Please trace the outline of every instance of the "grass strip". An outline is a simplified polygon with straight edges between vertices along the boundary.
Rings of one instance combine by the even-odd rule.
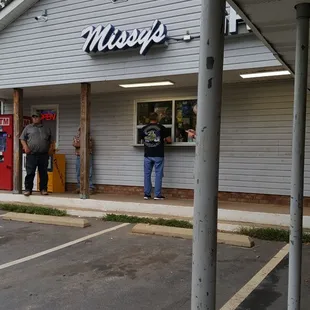
[[[112,214],[108,214],[102,219],[105,221],[115,222],[130,223],[134,224],[141,223],[155,225],[175,227],[184,228],[193,228],[193,226],[190,222],[182,220],[171,219],[155,218],[142,217],[134,216],[122,215]],[[239,232],[240,234],[249,236],[250,237],[258,239],[270,241],[274,241],[289,242],[289,231],[284,229],[266,228],[241,228]],[[310,243],[310,234],[303,233],[303,243]]]
[[[38,206],[16,205],[12,204],[0,204],[0,210],[11,212],[21,213],[34,214],[41,215],[60,216],[66,216],[67,214],[66,210],[61,210],[53,208],[50,208]]]
[[[128,223],[134,223],[132,224],[141,223],[155,225],[166,226],[184,228],[193,228],[193,225],[187,221],[181,220],[171,219],[155,218],[141,217],[124,215],[108,214],[102,219],[105,221],[117,222]]]
[[[252,227],[254,228],[241,228],[239,232],[241,234],[246,235],[250,237],[263,240],[274,241],[289,242],[289,235],[290,235],[289,231],[284,229],[268,228],[258,228]],[[302,239],[303,243],[310,243],[310,234],[303,233]]]

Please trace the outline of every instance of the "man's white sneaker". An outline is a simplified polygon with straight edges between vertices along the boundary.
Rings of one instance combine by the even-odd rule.
[[[153,198],[155,199],[153,200],[163,200],[166,198],[163,196],[158,196]]]

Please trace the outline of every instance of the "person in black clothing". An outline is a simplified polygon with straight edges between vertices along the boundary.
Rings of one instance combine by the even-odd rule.
[[[160,200],[165,199],[161,192],[162,188],[162,182],[164,166],[164,143],[171,143],[171,138],[166,128],[162,125],[158,123],[158,117],[157,113],[151,113],[149,119],[150,117],[150,123],[142,128],[141,133],[141,137],[144,141],[144,146],[145,150],[144,157],[144,199],[147,200],[151,198],[152,185],[151,180],[151,176],[154,165],[155,167],[155,172],[156,176],[155,181],[155,200]]]
[[[21,135],[20,140],[24,150],[27,155],[26,158],[26,170],[27,174],[25,178],[25,190],[24,195],[29,196],[32,194],[34,177],[35,177],[36,169],[38,168],[39,175],[40,179],[40,191],[42,195],[47,195],[48,177],[48,165],[49,155],[53,150],[53,144],[51,130],[43,125],[41,121],[41,117],[39,113],[32,114],[32,124],[26,126]]]

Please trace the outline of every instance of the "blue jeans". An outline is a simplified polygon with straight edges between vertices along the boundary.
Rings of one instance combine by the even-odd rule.
[[[80,187],[80,156],[76,156],[76,169],[77,185],[79,189]],[[89,179],[89,187],[90,189],[94,189],[94,186],[92,180],[92,169],[93,159],[91,154],[90,157],[90,162]]]
[[[145,157],[144,160],[144,195],[147,196],[151,196],[152,186],[151,178],[152,172],[154,166],[155,164],[155,197],[159,197],[161,196],[162,182],[164,166],[164,158],[162,157]]]

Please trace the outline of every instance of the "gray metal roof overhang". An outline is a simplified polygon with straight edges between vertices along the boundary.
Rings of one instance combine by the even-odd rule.
[[[279,61],[289,70],[294,74],[295,64],[296,34],[296,13],[295,6],[300,3],[310,3],[310,0],[229,0],[228,2],[251,28],[254,33],[261,39]],[[310,81],[308,76],[308,90]],[[310,67],[310,61],[307,66]]]

